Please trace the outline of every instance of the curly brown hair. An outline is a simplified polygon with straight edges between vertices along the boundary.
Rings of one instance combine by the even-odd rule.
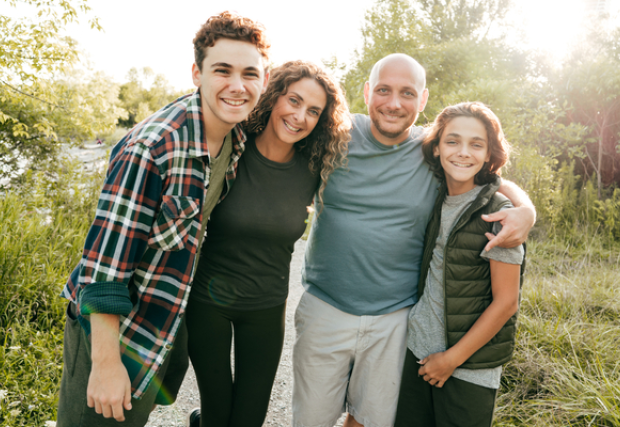
[[[474,177],[474,184],[481,185],[491,183],[501,175],[501,169],[508,161],[510,149],[510,145],[505,138],[499,118],[487,106],[479,102],[464,102],[446,108],[439,114],[429,128],[422,144],[422,149],[425,160],[429,165],[435,176],[441,181],[445,181],[445,175],[439,157],[434,156],[434,148],[439,145],[443,132],[450,121],[458,117],[469,117],[477,119],[484,125],[487,134],[488,146],[490,157],[489,161],[484,164],[482,168]]]
[[[263,25],[248,18],[241,16],[229,11],[225,11],[218,15],[212,16],[205,22],[196,34],[193,41],[194,45],[194,49],[195,63],[202,72],[202,66],[208,47],[212,47],[218,39],[223,38],[248,42],[256,46],[257,49],[265,60],[264,63],[267,64],[269,59],[268,54],[271,46],[265,35],[265,29]]]
[[[322,206],[322,196],[329,177],[336,167],[343,166],[345,162],[350,138],[351,120],[344,94],[339,84],[319,66],[309,62],[298,60],[287,62],[271,70],[269,83],[266,92],[261,97],[258,104],[243,125],[244,129],[251,134],[259,134],[264,130],[270,118],[272,110],[279,97],[286,94],[290,85],[305,78],[314,79],[324,90],[327,97],[327,102],[315,127],[308,136],[294,145],[295,149],[305,155],[309,160],[309,165],[311,172],[320,174],[321,184],[318,193],[319,202]]]

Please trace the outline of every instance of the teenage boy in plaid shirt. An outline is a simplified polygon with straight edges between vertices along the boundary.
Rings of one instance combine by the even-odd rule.
[[[172,345],[186,340],[181,323],[206,222],[212,208],[227,193],[235,178],[237,162],[244,149],[245,136],[239,125],[255,106],[268,81],[267,66],[269,45],[264,36],[262,26],[246,18],[226,12],[208,19],[194,38],[195,63],[192,69],[193,81],[199,90],[176,100],[133,128],[113,149],[107,175],[99,201],[94,222],[87,237],[82,259],[69,279],[62,296],[69,300],[65,332],[64,359],[57,427],[117,425],[117,420],[132,426],[144,426],[160,392],[165,372],[185,372],[184,366],[169,366]],[[180,382],[182,378],[170,381],[167,377],[166,383]]]

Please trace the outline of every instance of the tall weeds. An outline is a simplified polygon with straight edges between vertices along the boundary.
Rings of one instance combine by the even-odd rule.
[[[53,179],[43,174],[27,176],[24,184],[17,190],[0,195],[0,314],[0,426],[37,426],[55,418],[56,396],[61,375],[65,301],[59,298],[59,294],[70,273],[80,258],[85,236],[93,216],[101,180],[99,175],[84,176],[75,164],[66,163],[60,175]]]
[[[496,426],[620,426],[620,273],[620,264],[617,247],[606,249],[597,236],[586,239],[583,247],[577,248],[564,243],[532,242],[530,246],[529,266],[523,291],[515,356],[505,369],[496,418]]]

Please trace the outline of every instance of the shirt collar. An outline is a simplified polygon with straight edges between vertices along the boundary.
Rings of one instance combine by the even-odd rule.
[[[206,140],[203,136],[202,126],[203,120],[200,93],[200,87],[188,98],[187,110],[187,114],[189,137],[189,156],[194,157],[201,157],[208,156],[208,149]],[[232,138],[233,148],[233,154],[240,156],[244,150],[247,137],[240,124],[236,124],[230,132]]]

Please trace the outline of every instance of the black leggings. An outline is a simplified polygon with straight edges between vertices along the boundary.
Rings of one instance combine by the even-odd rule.
[[[234,310],[190,299],[187,311],[187,325],[189,337],[189,355],[195,371],[201,398],[201,427],[261,427],[267,413],[270,396],[283,345],[285,324],[284,319],[286,303],[266,310],[246,311]],[[234,358],[235,372],[233,381],[230,358],[232,334],[234,328]]]

